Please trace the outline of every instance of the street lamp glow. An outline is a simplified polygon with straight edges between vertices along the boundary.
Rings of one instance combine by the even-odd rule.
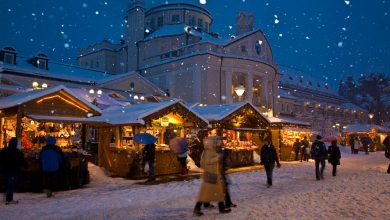
[[[102,94],[102,90],[98,89],[100,90],[97,90],[97,94],[100,95]]]
[[[89,92],[90,94],[94,94],[95,93],[94,89],[90,89]]]
[[[370,113],[369,115],[368,113],[368,116],[371,120],[374,116],[374,114]]]
[[[146,99],[144,98],[146,97],[142,96],[139,98],[143,101]]]
[[[245,90],[245,87],[242,85],[239,86],[234,89],[234,90],[236,94],[240,97],[244,94]]]
[[[43,89],[47,88],[49,86],[45,83],[43,83],[42,86]]]
[[[37,88],[39,86],[38,82],[33,82],[32,85],[33,88]]]
[[[138,95],[134,95],[134,98],[132,99],[137,100],[139,99]]]

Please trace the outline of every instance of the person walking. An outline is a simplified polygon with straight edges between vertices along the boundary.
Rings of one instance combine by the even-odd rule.
[[[55,145],[56,143],[56,139],[50,135],[46,140],[46,145],[42,149],[39,156],[40,161],[43,174],[43,179],[44,191],[48,198],[53,196],[53,190],[58,184],[59,172],[65,162],[64,156],[62,151],[59,147]]]
[[[385,146],[385,157],[389,159],[390,159],[390,135],[389,135],[384,139],[383,143]],[[390,162],[387,170],[387,174],[388,172],[390,175]]]
[[[301,149],[301,144],[298,138],[296,138],[296,140],[293,144],[293,148],[295,155],[295,161],[298,161],[299,155],[299,153]],[[302,159],[302,156],[301,157]]]
[[[204,151],[201,157],[201,166],[204,171],[200,188],[196,204],[193,212],[194,216],[200,216],[204,214],[201,211],[201,206],[205,203],[209,203],[213,201],[217,201],[220,214],[221,213],[227,213],[231,211],[231,209],[225,207],[224,200],[225,200],[226,184],[224,180],[223,173],[223,153],[221,152],[222,142],[221,138],[218,136],[211,136],[203,139],[204,145]]]
[[[268,187],[272,186],[273,170],[275,166],[275,162],[276,163],[278,168],[280,168],[281,165],[280,165],[276,150],[274,146],[272,145],[270,140],[265,140],[265,141],[260,153],[260,157],[261,161],[260,164],[265,166],[264,167],[266,172],[267,178],[267,187]]]
[[[309,148],[309,143],[306,136],[305,136],[303,140],[301,142],[302,146],[301,144],[301,163],[303,159],[303,161],[309,161],[309,158],[310,156],[308,152]]]
[[[340,150],[337,144],[337,141],[335,140],[334,139],[331,143],[331,144],[328,149],[329,158],[328,161],[333,166],[332,173],[333,176],[336,176],[337,170],[337,165],[340,165],[340,161],[341,155]]]
[[[5,200],[6,198],[5,205],[13,204],[17,204],[19,202],[13,199],[13,195],[15,190],[17,186],[20,173],[22,167],[26,167],[26,162],[21,151],[17,147],[17,138],[14,137],[9,140],[8,147],[4,148],[0,151],[0,162],[2,169],[2,171],[5,176]]]
[[[143,149],[144,160],[146,164],[147,163],[148,163],[149,171],[149,176],[147,182],[151,182],[155,181],[154,167],[155,159],[155,153],[156,145],[153,143],[149,144],[146,144]]]
[[[351,154],[355,154],[355,136],[351,136],[349,140],[349,144],[351,148]]]
[[[322,137],[319,135],[317,135],[316,139],[313,143],[311,149],[311,156],[315,161],[315,168],[316,178],[317,180],[324,179],[323,172],[325,168],[325,161],[327,158],[327,150],[325,144],[321,141]],[[321,163],[321,169],[320,171],[319,167]]]
[[[361,142],[364,150],[367,155],[369,154],[368,149],[369,151],[369,145],[372,144],[372,141],[370,137],[366,136],[365,136],[361,138]]]

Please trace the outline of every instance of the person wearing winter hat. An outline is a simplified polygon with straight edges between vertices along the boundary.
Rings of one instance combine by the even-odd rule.
[[[45,191],[47,197],[52,197],[52,192],[54,187],[57,183],[58,175],[58,173],[64,160],[64,156],[62,151],[59,147],[55,145],[56,141],[54,137],[50,136],[46,139],[46,146],[43,147],[41,152],[40,153],[40,159],[43,175],[44,193]]]

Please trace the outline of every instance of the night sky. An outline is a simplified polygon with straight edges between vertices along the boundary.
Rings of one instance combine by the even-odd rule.
[[[212,26],[213,31],[225,36],[235,33],[235,17],[241,11],[255,13],[255,28],[260,28],[266,35],[271,45],[276,63],[303,71],[307,75],[314,77],[328,78],[330,84],[334,84],[340,79],[350,75],[357,77],[361,74],[380,72],[390,76],[390,0],[374,0],[370,1],[356,0],[266,0],[207,0],[206,8],[210,10],[214,20]],[[62,60],[66,62],[76,63],[76,58],[79,53],[79,49],[106,38],[117,43],[124,33],[124,17],[130,0],[87,0],[83,1],[73,0],[68,1],[60,0],[30,0],[26,1],[14,0],[0,0],[0,48],[10,44],[15,47],[20,55],[31,56],[39,51],[47,54],[51,60]],[[199,4],[199,1],[191,0],[184,1],[170,0],[145,0],[146,9],[161,4],[179,2],[189,2]]]

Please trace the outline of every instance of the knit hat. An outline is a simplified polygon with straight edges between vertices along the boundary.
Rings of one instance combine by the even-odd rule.
[[[56,139],[54,137],[50,136],[46,139],[46,144],[49,145],[55,145],[56,143]]]

